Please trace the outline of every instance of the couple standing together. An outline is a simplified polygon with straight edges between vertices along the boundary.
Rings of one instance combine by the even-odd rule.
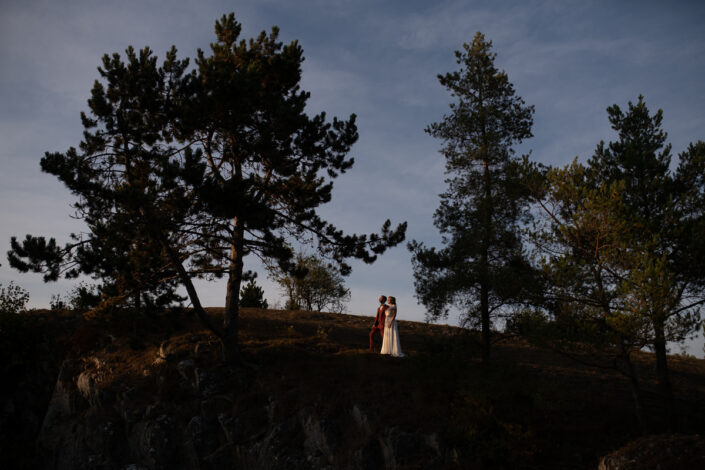
[[[380,305],[377,310],[377,314],[375,322],[369,335],[370,341],[370,350],[374,350],[373,337],[375,332],[379,332],[382,337],[382,343],[381,354],[385,354],[397,357],[404,357],[401,349],[396,318],[397,312],[396,299],[392,295],[388,298],[382,294],[379,299]]]

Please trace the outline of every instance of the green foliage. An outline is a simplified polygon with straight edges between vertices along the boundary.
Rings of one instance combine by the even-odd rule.
[[[5,287],[0,283],[0,314],[17,314],[25,312],[27,303],[29,300],[29,294],[26,290],[10,281],[10,283]]]
[[[331,328],[324,328],[323,326],[319,325],[317,328],[315,336],[318,341],[325,342],[329,340],[330,332],[331,332]]]
[[[443,249],[429,248],[417,241],[409,243],[414,271],[416,296],[427,307],[429,317],[434,319],[447,317],[450,307],[461,309],[464,324],[472,327],[481,326],[484,337],[484,357],[489,358],[491,316],[511,313],[510,306],[522,301],[532,284],[532,274],[524,255],[519,227],[530,216],[527,210],[528,194],[522,184],[524,162],[516,158],[512,147],[531,136],[534,109],[517,96],[506,74],[494,66],[495,54],[490,52],[492,44],[478,31],[472,43],[463,45],[463,51],[456,51],[457,62],[462,70],[439,76],[440,81],[457,101],[450,105],[451,113],[441,121],[430,125],[425,132],[443,141],[441,152],[445,157],[448,188],[441,196],[441,203],[434,216],[434,223],[443,236]]]
[[[251,279],[241,290],[240,295],[240,307],[247,307],[268,309],[268,304],[266,299],[264,299],[264,292],[262,288],[256,284],[255,280]]]
[[[326,310],[338,313],[343,312],[350,297],[350,292],[344,285],[344,280],[340,269],[329,263],[325,263],[320,257],[313,255],[305,255],[300,253],[296,255],[293,273],[288,273],[275,266],[269,266],[270,275],[281,287],[287,297],[285,308],[294,310],[303,309],[311,311],[321,311]]]
[[[293,325],[289,325],[286,330],[286,334],[287,336],[292,338],[300,336],[300,335]]]
[[[45,281],[54,281],[60,277],[73,278],[83,274],[102,279],[105,298],[111,305],[129,303],[138,308],[143,305],[163,307],[182,299],[176,294],[177,282],[166,255],[149,224],[158,224],[159,220],[154,214],[169,211],[173,218],[173,200],[168,191],[162,192],[155,182],[170,171],[167,155],[174,150],[165,144],[173,138],[174,108],[179,97],[179,88],[188,61],[177,61],[175,49],[170,50],[164,63],[160,68],[149,47],[137,52],[130,46],[126,52],[126,63],[117,54],[104,56],[99,71],[102,81],[96,81],[88,101],[89,112],[80,114],[85,134],[79,150],[71,148],[65,152],[47,152],[41,161],[42,171],[56,176],[78,198],[73,205],[77,216],[87,224],[89,232],[70,235],[71,241],[61,248],[54,240],[29,235],[21,242],[13,236],[8,256],[11,266],[23,272],[31,271],[43,273]],[[156,206],[153,217],[148,224],[143,223],[147,209]],[[179,191],[170,187],[172,193]]]
[[[67,302],[61,295],[57,294],[52,294],[50,298],[50,302],[49,304],[50,310],[55,312],[60,311],[66,310],[69,308]]]
[[[51,311],[57,311],[69,309],[80,311],[84,311],[92,309],[98,306],[101,301],[101,295],[98,285],[90,285],[84,282],[81,282],[63,297],[57,294],[51,296],[50,307]]]
[[[662,111],[651,115],[641,96],[636,104],[630,103],[626,113],[616,105],[607,108],[609,119],[619,138],[615,141],[598,145],[593,156],[585,167],[576,161],[562,169],[550,168],[545,172],[545,181],[533,188],[543,215],[534,227],[532,236],[540,266],[549,283],[547,313],[551,318],[550,324],[562,327],[563,334],[554,335],[553,345],[564,349],[586,344],[594,348],[594,355],[603,354],[608,362],[632,379],[632,387],[638,386],[629,355],[649,345],[656,351],[659,382],[666,401],[667,414],[672,412],[672,397],[667,369],[666,342],[681,342],[699,327],[700,307],[705,301],[703,286],[705,278],[702,259],[692,255],[703,253],[705,240],[702,236],[705,220],[703,213],[702,196],[705,189],[702,176],[705,169],[705,145],[697,143],[680,156],[680,165],[675,173],[670,171],[670,146],[665,144],[666,134],[661,129]]]

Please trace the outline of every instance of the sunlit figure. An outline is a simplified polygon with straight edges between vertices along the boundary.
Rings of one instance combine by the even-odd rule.
[[[381,353],[382,354],[388,354],[397,357],[403,357],[404,355],[401,348],[396,318],[397,310],[396,300],[394,296],[389,296],[387,301],[388,307],[385,311],[385,323]]]

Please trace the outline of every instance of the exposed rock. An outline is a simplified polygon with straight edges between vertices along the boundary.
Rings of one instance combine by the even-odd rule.
[[[405,467],[422,463],[437,464],[440,457],[437,447],[433,437],[428,436],[415,432],[406,432],[396,428],[391,428],[386,433],[381,442],[384,459],[387,468],[394,469],[398,467]]]
[[[199,359],[203,359],[214,360],[220,355],[220,344],[216,341],[205,341],[203,342],[199,341],[194,348],[194,356]]]
[[[96,386],[96,382],[93,371],[85,370],[77,377],[76,384],[78,390],[85,399],[93,406],[101,407],[101,405],[98,388]]]
[[[192,359],[184,359],[177,364],[177,370],[179,373],[187,383],[192,384],[195,382],[195,361]]]
[[[176,348],[174,344],[169,340],[164,340],[160,345],[159,349],[157,353],[157,357],[165,360],[169,360],[175,358],[177,354]]]
[[[213,396],[221,390],[219,378],[213,373],[200,368],[195,368],[196,385],[197,391],[202,398],[208,398]]]
[[[705,469],[705,437],[697,435],[659,435],[644,437],[636,440],[602,458],[599,465],[598,470],[648,470],[656,469],[669,470],[684,470]]]
[[[385,468],[385,459],[379,439],[375,438],[370,438],[355,454],[355,459],[357,462],[357,468],[361,470],[380,470]]]
[[[218,419],[225,435],[229,443],[239,444],[254,440],[264,435],[269,427],[269,421],[265,408],[256,407],[245,411],[235,416],[225,413],[219,415]]]
[[[170,468],[174,467],[179,460],[180,452],[180,444],[177,439],[177,431],[174,420],[169,416],[164,414],[154,420],[146,422],[140,437],[139,445],[141,454],[146,458],[149,468],[157,470]]]
[[[364,434],[369,435],[371,431],[368,418],[366,414],[362,410],[359,404],[355,404],[352,409],[351,414],[360,431]]]
[[[72,361],[66,359],[62,364],[56,382],[42,425],[40,431],[38,440],[40,444],[49,448],[53,447],[53,442],[61,438],[61,434],[56,432],[56,427],[62,423],[69,417],[73,415],[85,407],[85,401],[81,395],[77,390],[73,382],[75,375],[76,364]]]
[[[185,430],[185,453],[188,459],[196,462],[200,459],[203,459],[214,452],[220,445],[220,443],[217,430],[215,426],[206,424],[201,416],[194,416],[189,422]]]
[[[261,384],[241,372],[225,367],[197,367],[194,359],[184,359],[177,363],[165,361],[161,369],[153,373],[173,379],[172,389],[166,389],[176,400],[165,400],[162,389],[143,379],[114,393],[100,385],[100,374],[108,365],[92,361],[65,361],[55,385],[51,403],[44,420],[39,448],[45,457],[44,469],[156,470],[174,468],[201,470],[221,468],[277,469],[364,469],[441,468],[443,450],[437,435],[427,435],[398,428],[385,428],[371,418],[359,404],[336,410],[322,409],[318,398],[301,402],[302,392],[297,388],[265,394]],[[188,382],[194,393],[188,393],[183,381]]]
[[[232,444],[227,444],[219,448],[204,459],[208,466],[207,468],[216,469],[221,469],[240,468],[237,462],[238,461],[238,457],[236,449]]]

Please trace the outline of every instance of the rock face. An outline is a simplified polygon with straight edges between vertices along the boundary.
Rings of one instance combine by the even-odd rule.
[[[60,470],[79,469],[149,469],[210,469],[233,468],[278,470],[305,469],[366,469],[455,468],[452,449],[445,449],[436,435],[426,435],[414,430],[383,426],[368,415],[362,405],[351,403],[346,407],[331,412],[315,405],[317,397],[302,406],[297,399],[298,390],[290,390],[283,396],[278,396],[258,383],[254,375],[222,367],[200,368],[193,359],[179,359],[160,348],[157,360],[139,383],[104,385],[101,379],[105,365],[95,361],[63,361],[39,435],[38,448],[43,460],[43,468]]]
[[[598,470],[650,470],[654,469],[673,470],[686,470],[705,469],[705,437],[695,435],[659,435],[641,438],[630,443],[624,447],[602,458],[599,465]]]

